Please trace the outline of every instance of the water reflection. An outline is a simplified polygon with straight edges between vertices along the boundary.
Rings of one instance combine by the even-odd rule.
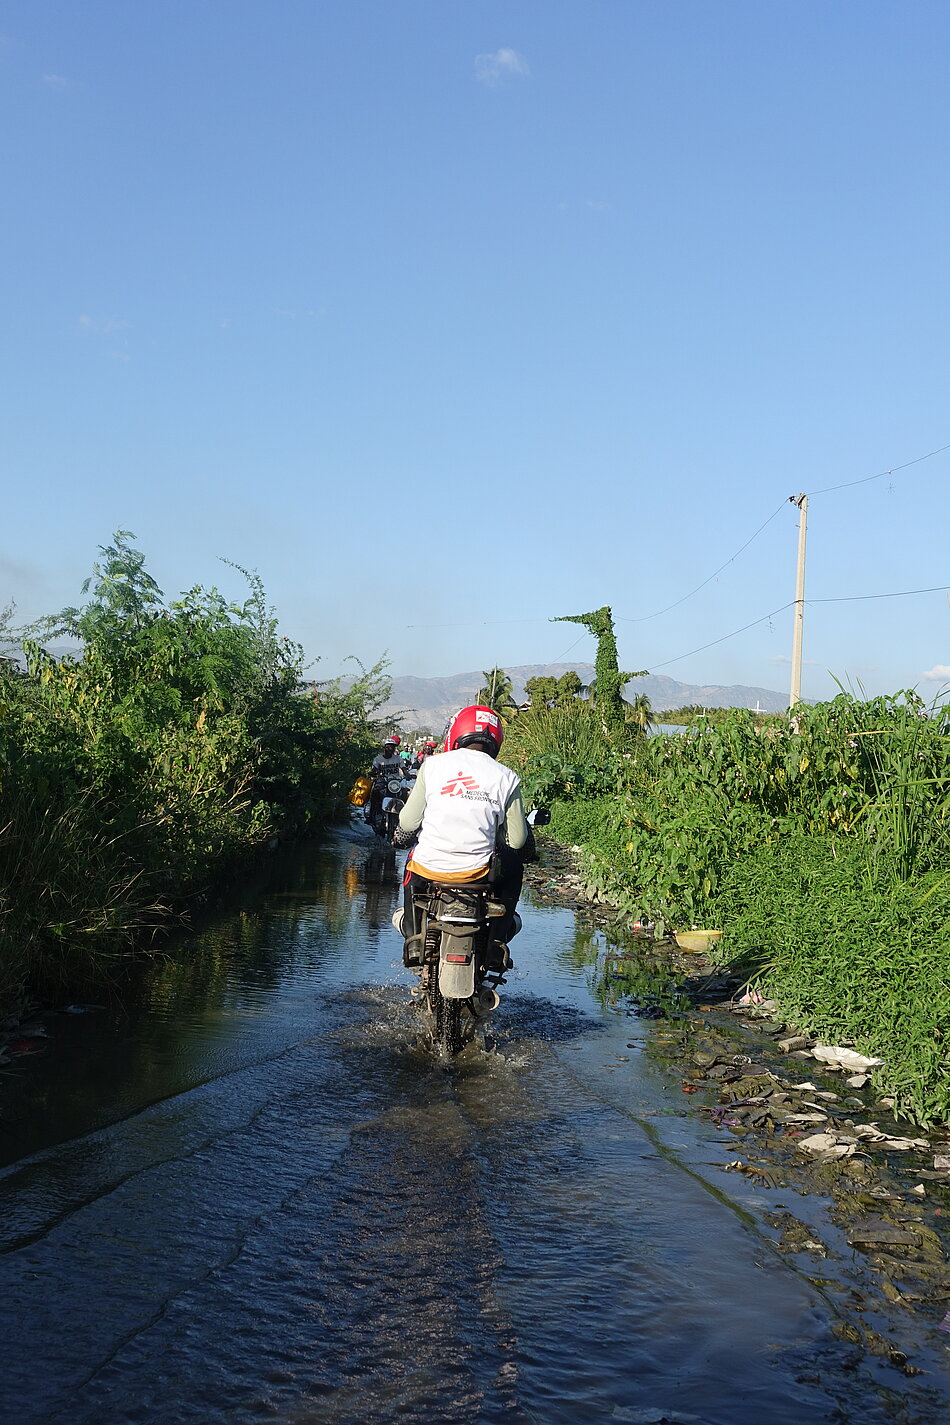
[[[687,1011],[689,1000],[684,988],[685,980],[670,964],[649,938],[612,933],[608,930],[578,925],[570,945],[560,952],[562,963],[584,971],[588,991],[602,1009],[622,1009],[643,1019],[681,1018]]]

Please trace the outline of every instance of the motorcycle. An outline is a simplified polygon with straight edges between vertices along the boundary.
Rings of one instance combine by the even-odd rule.
[[[450,1057],[457,1056],[500,1003],[498,987],[505,984],[505,972],[513,967],[507,944],[496,935],[507,912],[505,905],[493,897],[492,873],[479,887],[431,882],[414,894],[416,933],[404,941],[404,964],[421,972],[421,994],[433,1021],[433,1039],[436,1049]],[[550,819],[550,812],[540,808],[528,817],[530,825],[545,825]],[[515,912],[511,936],[521,929],[521,917]],[[394,924],[401,929],[401,910],[394,917]]]
[[[370,823],[374,832],[379,836],[391,842],[398,823],[399,815],[408,798],[412,783],[405,777],[395,774],[386,774],[374,783],[373,796],[376,807]]]
[[[504,973],[512,963],[506,946],[492,939],[493,924],[506,914],[504,905],[491,899],[491,888],[475,889],[431,882],[424,892],[414,895],[418,931],[405,942],[404,961],[408,967],[421,970],[421,994],[433,1021],[434,1047],[454,1058],[474,1036],[476,1029],[501,1002],[496,988],[504,982]]]

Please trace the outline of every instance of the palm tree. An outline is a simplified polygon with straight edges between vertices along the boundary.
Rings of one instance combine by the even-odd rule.
[[[483,671],[484,685],[476,695],[475,703],[491,708],[502,716],[510,714],[511,710],[516,706],[512,695],[513,685],[512,681],[502,668],[496,666],[491,670]]]
[[[646,694],[640,694],[635,697],[632,702],[628,704],[625,716],[628,723],[634,726],[639,734],[646,735],[648,728],[654,724],[653,711],[649,698]]]

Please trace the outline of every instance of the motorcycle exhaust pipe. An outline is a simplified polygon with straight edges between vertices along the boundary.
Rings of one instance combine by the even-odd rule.
[[[486,1017],[500,1006],[500,996],[492,989],[484,985],[475,998],[474,1006],[476,1013],[479,1017]]]

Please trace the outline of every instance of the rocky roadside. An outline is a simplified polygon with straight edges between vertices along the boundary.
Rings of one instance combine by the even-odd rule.
[[[776,1249],[820,1286],[834,1289],[838,1334],[889,1362],[907,1376],[920,1373],[906,1340],[924,1333],[949,1349],[950,1314],[950,1130],[923,1131],[894,1120],[891,1102],[874,1087],[874,1066],[848,1047],[819,1045],[782,1020],[779,1006],[744,992],[742,983],[699,956],[681,954],[672,940],[658,941],[626,930],[611,907],[588,899],[576,852],[545,841],[540,864],[526,869],[526,881],[537,900],[573,907],[592,927],[604,930],[608,945],[601,970],[613,1001],[628,1012],[667,1022],[655,1028],[650,1050],[679,1081],[688,1112],[703,1116],[721,1132],[730,1157],[721,1170],[738,1174],[776,1198],[798,1194],[802,1208],[760,1206]]]

